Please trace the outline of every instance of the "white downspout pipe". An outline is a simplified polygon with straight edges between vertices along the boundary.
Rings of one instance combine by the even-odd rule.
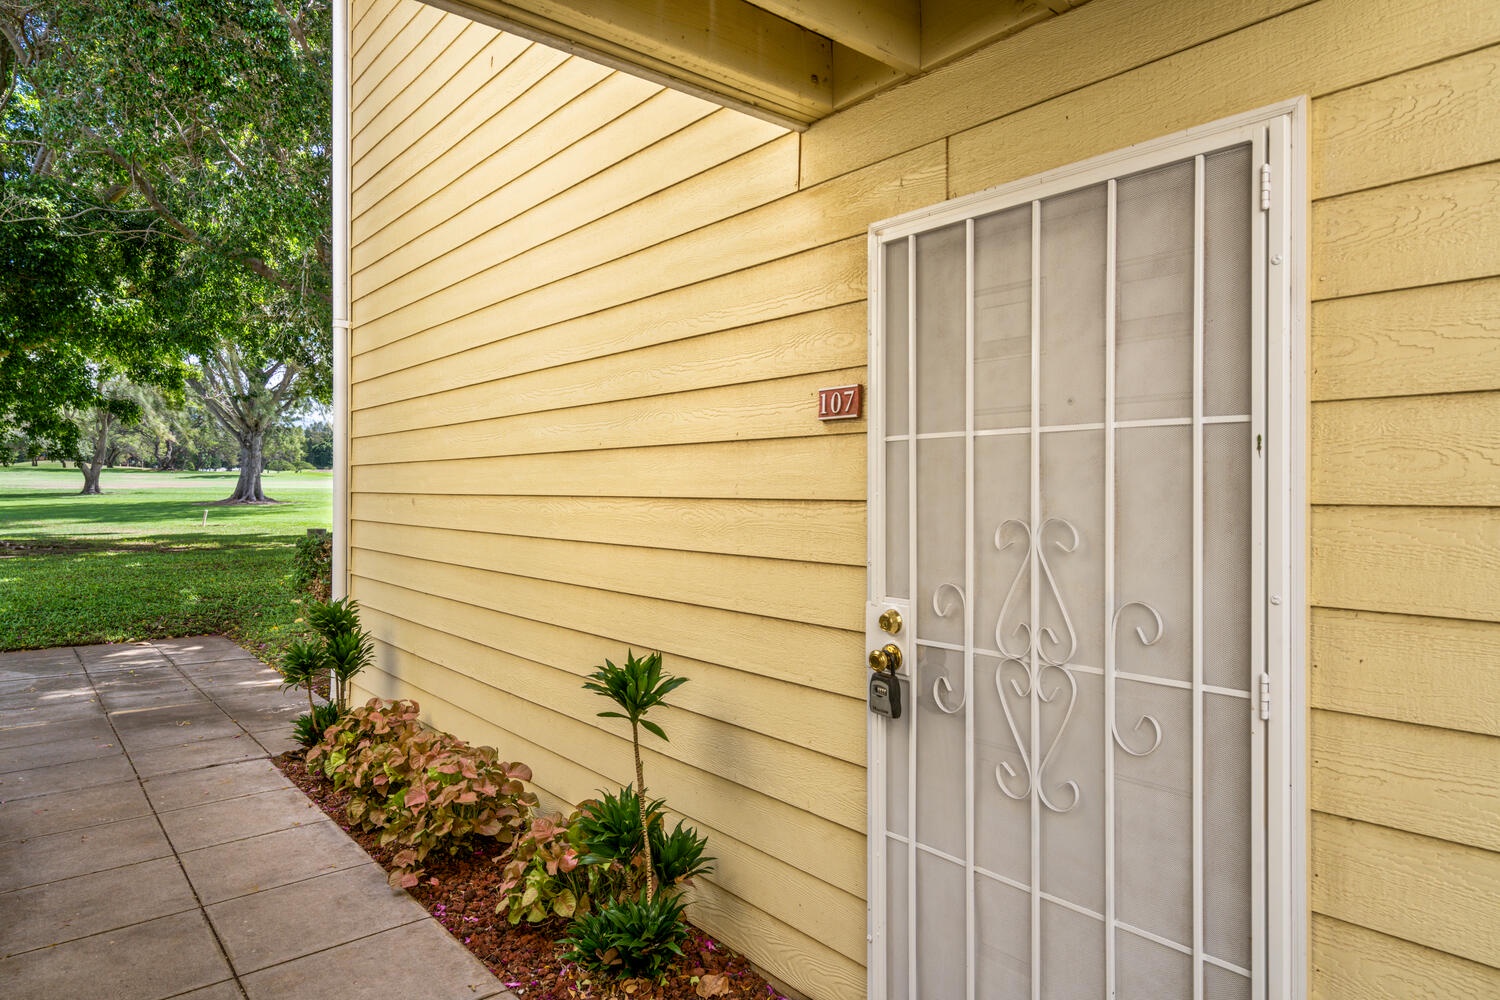
[[[350,78],[350,0],[332,0],[332,237],[333,241],[332,286],[333,413],[334,437],[332,596],[338,598],[348,595],[350,534],[349,529],[350,320],[351,312],[350,285]]]

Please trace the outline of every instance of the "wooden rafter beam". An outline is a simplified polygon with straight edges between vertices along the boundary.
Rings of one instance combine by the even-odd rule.
[[[432,5],[642,75],[739,106],[748,111],[789,126],[802,127],[833,112],[832,45],[828,37],[743,0],[661,0],[647,5],[634,0],[593,0],[586,4],[561,0],[423,0]]]
[[[921,0],[862,0],[858,4],[844,0],[753,0],[757,6],[821,34],[855,51],[908,75],[916,74],[921,68]]]

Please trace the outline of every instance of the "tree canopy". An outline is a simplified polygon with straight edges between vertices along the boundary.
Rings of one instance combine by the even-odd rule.
[[[86,405],[101,378],[123,373],[135,382],[170,386],[183,383],[183,361],[195,360],[199,387],[214,381],[204,374],[226,356],[246,361],[245,373],[272,371],[276,384],[246,391],[325,399],[329,395],[331,254],[331,22],[326,0],[168,0],[0,0],[0,180],[0,265],[0,432],[10,425],[66,437],[65,421],[43,419],[66,405]]]

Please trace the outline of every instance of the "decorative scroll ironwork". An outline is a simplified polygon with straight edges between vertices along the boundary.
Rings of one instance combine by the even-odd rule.
[[[1005,539],[1007,534],[1024,536],[1028,549],[1002,601],[994,629],[995,640],[1002,657],[995,674],[995,687],[1019,756],[1021,771],[1005,760],[995,767],[995,780],[1002,793],[1016,800],[1028,798],[1034,788],[1042,805],[1056,813],[1068,813],[1082,801],[1079,783],[1070,779],[1057,786],[1072,796],[1066,803],[1054,801],[1043,779],[1071,719],[1078,697],[1078,682],[1067,666],[1077,650],[1077,635],[1047,556],[1049,544],[1068,554],[1076,550],[1080,539],[1076,527],[1062,518],[1048,518],[1034,531],[1021,519],[1008,519],[998,526],[993,537],[996,549],[1002,551],[1015,544],[1018,538]],[[1006,692],[1007,684],[1018,700],[1029,703],[1033,695],[1043,703],[1056,703],[1066,690],[1067,701],[1061,721],[1037,761],[1027,749]],[[1040,618],[1045,601],[1055,605],[1065,639],[1053,625],[1035,623],[1023,618],[1016,622],[1021,586],[1034,565],[1047,585],[1037,606]],[[1025,644],[1018,647],[1007,643],[1007,636]],[[1007,666],[1016,668],[1007,681]],[[1060,538],[1056,529],[1066,532]]]
[[[1155,631],[1148,636],[1145,626],[1136,626],[1134,630],[1143,646],[1151,646],[1161,639],[1164,631],[1163,621],[1159,612],[1153,607],[1143,602],[1133,601],[1121,605],[1111,618],[1109,656],[1116,656],[1119,626],[1121,617],[1128,609],[1139,608],[1149,613]],[[1132,732],[1138,732],[1143,728],[1149,727],[1153,737],[1144,749],[1137,750],[1128,745],[1118,730],[1115,718],[1110,720],[1110,729],[1115,743],[1126,753],[1136,757],[1144,757],[1155,751],[1162,744],[1163,730],[1157,719],[1150,715],[1143,714],[1132,728]]]
[[[967,598],[962,588],[952,583],[946,582],[936,587],[933,594],[933,611],[939,618],[946,618],[956,610],[962,615],[966,607]],[[944,694],[952,695],[952,686],[947,676],[938,676],[934,682],[932,692],[932,699],[941,712],[951,715],[963,710],[969,697],[966,689],[957,706],[949,707],[944,699]],[[944,596],[950,593],[958,598],[956,606],[950,601],[944,600]]]

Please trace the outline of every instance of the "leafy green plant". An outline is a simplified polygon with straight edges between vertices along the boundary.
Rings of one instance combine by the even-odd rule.
[[[307,757],[309,767],[321,766],[337,788],[348,792],[347,817],[367,831],[377,832],[381,845],[396,844],[401,848],[393,859],[392,883],[408,889],[419,882],[421,862],[436,848],[453,853],[470,848],[474,837],[491,837],[508,844],[525,827],[536,809],[536,796],[524,789],[533,774],[525,764],[500,761],[494,747],[478,747],[420,724],[418,704],[410,701],[388,702],[374,699],[328,729]]]
[[[654,823],[650,829],[653,862],[657,879],[661,888],[671,888],[690,883],[693,877],[712,873],[714,857],[705,856],[707,838],[699,835],[694,828],[686,827],[680,819],[671,833],[665,833],[663,823]]]
[[[307,616],[309,623],[317,634],[328,640],[339,634],[356,632],[360,630],[358,602],[348,596],[337,600],[314,602],[309,606]]]
[[[654,899],[644,895],[600,908],[575,919],[567,936],[561,940],[570,949],[562,959],[621,977],[660,978],[682,954],[682,945],[690,931],[683,917],[683,903],[677,895],[665,894]]]
[[[338,707],[331,703],[316,704],[311,712],[300,715],[293,720],[293,737],[302,747],[312,747],[320,741],[324,732],[338,721],[339,713]]]
[[[300,686],[306,690],[309,707],[308,716],[316,715],[317,706],[314,700],[314,688],[319,676],[329,667],[323,642],[315,641],[293,640],[284,654],[279,670],[283,677],[283,688]]]
[[[328,667],[335,680],[334,691],[340,712],[347,710],[349,682],[373,660],[374,646],[373,639],[357,626],[354,631],[340,632],[325,640],[324,649]]]
[[[511,852],[507,855],[500,888],[502,900],[495,912],[505,914],[508,922],[514,926],[524,919],[533,924],[553,917],[569,918],[588,912],[591,906],[591,895],[600,873],[597,866],[584,865],[576,829],[579,813],[575,812],[566,823],[560,814],[554,813],[533,818],[528,829],[518,836]]]
[[[293,583],[316,600],[326,600],[331,593],[332,555],[332,537],[330,533],[323,531],[304,535],[296,540],[293,561]]]
[[[637,659],[632,650],[628,650],[624,666],[617,666],[608,660],[591,675],[583,688],[612,700],[622,711],[605,711],[597,714],[601,717],[625,719],[630,723],[638,799],[642,830],[650,826],[646,814],[646,786],[644,781],[639,732],[642,727],[665,741],[668,737],[658,724],[644,717],[650,709],[665,704],[665,697],[688,679],[662,674],[662,655],[658,651]],[[655,898],[657,887],[655,872],[651,859],[651,839],[645,838],[644,844],[648,900]]]

